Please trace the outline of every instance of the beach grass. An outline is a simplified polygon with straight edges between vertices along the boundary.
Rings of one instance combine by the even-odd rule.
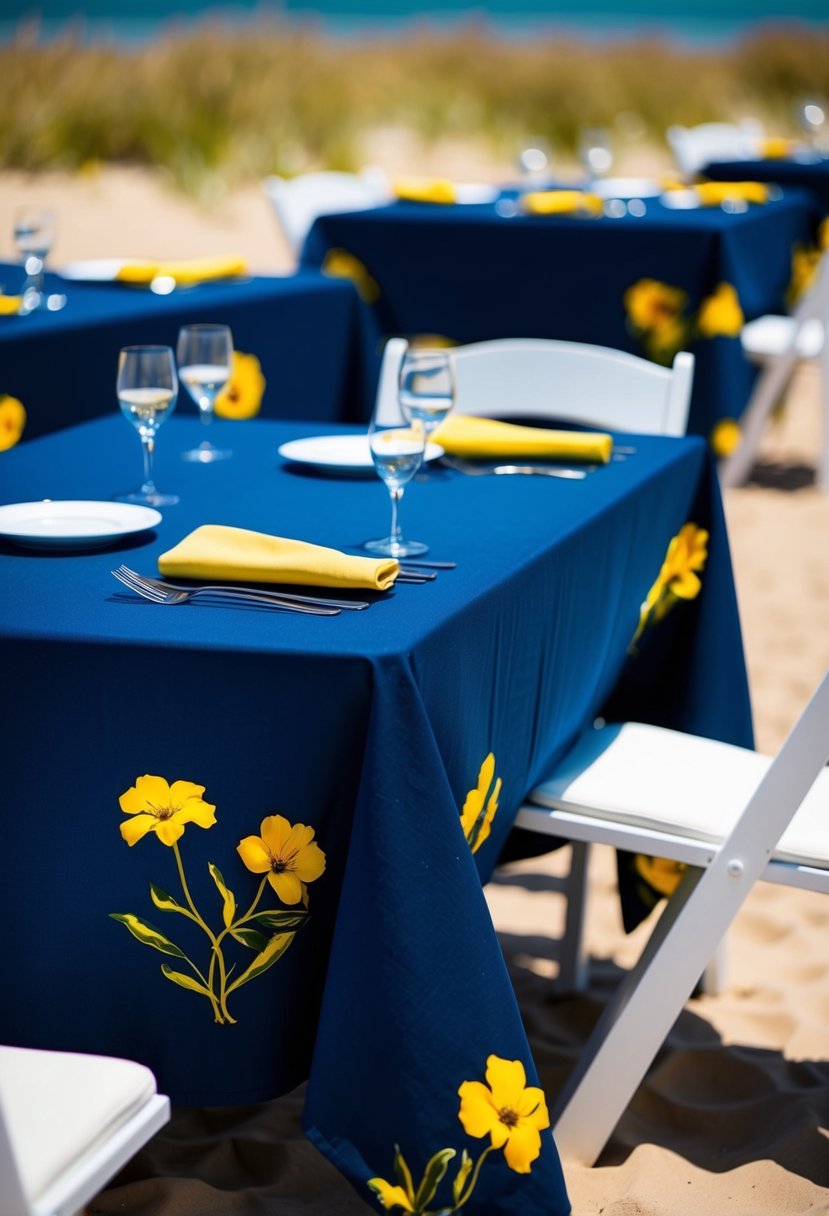
[[[355,168],[364,132],[389,124],[406,127],[427,143],[448,137],[476,138],[498,155],[526,134],[544,136],[560,154],[573,155],[581,126],[607,126],[618,140],[646,140],[663,145],[667,125],[752,115],[761,118],[775,135],[796,135],[795,105],[806,96],[829,96],[829,35],[792,25],[758,30],[727,51],[683,50],[659,41],[594,44],[551,37],[530,42],[503,40],[484,24],[471,23],[444,33],[424,21],[410,27],[406,37],[333,40],[317,29],[269,21],[254,29],[205,24],[192,33],[170,30],[149,44],[86,44],[70,26],[60,39],[40,42],[35,27],[23,28],[15,40],[0,47],[0,71],[5,101],[0,113],[0,168],[77,170],[110,162],[156,166],[187,194],[203,196],[274,173],[289,175],[316,167]]]

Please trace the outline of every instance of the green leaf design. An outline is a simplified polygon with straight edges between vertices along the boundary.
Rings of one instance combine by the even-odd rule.
[[[272,937],[265,948],[257,956],[250,965],[234,983],[228,986],[226,990],[227,994],[258,976],[275,964],[288,948],[293,940],[295,933],[276,934]]]
[[[223,923],[227,929],[233,922],[236,911],[236,901],[234,896],[225,883],[222,875],[218,868],[212,863],[208,863],[208,869],[223,899]]]
[[[175,971],[167,964],[161,964],[161,970],[165,977],[172,982],[188,990],[196,992],[212,998],[212,995],[208,988],[191,977],[183,973]]]
[[[465,1185],[473,1166],[473,1162],[465,1148],[462,1152],[461,1162],[458,1173],[453,1183],[453,1197],[455,1205],[459,1203]]]
[[[410,1170],[400,1150],[399,1145],[395,1145],[394,1166],[395,1176],[409,1198],[414,1204],[415,1194],[413,1180]]]
[[[171,942],[155,927],[133,914],[118,914],[112,913],[111,918],[124,924],[132,935],[141,942],[171,956],[182,958],[186,958],[183,952]]]
[[[187,912],[176,900],[161,888],[150,881],[150,891],[152,902],[159,910],[170,911]]]
[[[265,950],[269,939],[257,930],[249,928],[231,928],[230,933],[235,940],[246,946],[259,952]]]
[[[256,913],[250,918],[271,929],[284,930],[301,926],[307,918],[307,912],[271,909]]]
[[[422,1180],[415,1199],[415,1208],[420,1211],[431,1201],[440,1183],[447,1172],[448,1164],[456,1155],[456,1150],[452,1148],[446,1148],[437,1152],[427,1163]]]

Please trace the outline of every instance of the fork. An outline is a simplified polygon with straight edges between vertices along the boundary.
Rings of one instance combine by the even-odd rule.
[[[597,466],[590,466],[583,469],[520,464],[502,464],[484,467],[466,462],[455,457],[444,456],[440,458],[440,463],[456,471],[473,476],[502,475],[538,475],[571,480],[582,480]]]
[[[342,609],[338,607],[325,607],[293,600],[287,600],[266,593],[262,595],[246,590],[227,590],[223,588],[201,587],[185,589],[164,589],[149,583],[139,576],[129,576],[117,570],[111,572],[121,583],[143,598],[158,604],[169,605],[183,604],[202,595],[224,599],[229,602],[318,616],[331,616],[341,614]]]
[[[120,574],[138,583],[143,583],[161,590],[190,591],[195,590],[210,591],[220,595],[226,591],[271,600],[289,601],[300,604],[310,604],[326,607],[354,610],[361,610],[370,607],[369,601],[327,598],[245,586],[235,586],[230,584],[214,585],[201,584],[197,587],[179,584],[169,581],[141,575],[122,564],[113,574],[118,578]]]

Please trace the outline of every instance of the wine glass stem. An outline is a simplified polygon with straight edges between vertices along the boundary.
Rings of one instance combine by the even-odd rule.
[[[391,517],[390,538],[393,544],[398,544],[402,542],[402,534],[399,522],[399,504],[404,492],[402,487],[389,487],[389,491],[391,499]]]
[[[202,424],[205,426],[209,426],[213,418],[213,404],[211,400],[206,397],[199,398],[199,407]]]
[[[141,490],[147,492],[154,492],[155,488],[152,474],[154,447],[154,438],[146,435],[141,435],[142,450],[144,467],[144,480]]]

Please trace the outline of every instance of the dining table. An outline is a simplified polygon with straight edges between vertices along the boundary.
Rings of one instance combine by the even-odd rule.
[[[784,187],[804,190],[812,196],[814,208],[821,218],[829,217],[829,154],[808,150],[802,150],[785,156],[759,158],[744,160],[713,160],[703,167],[700,174],[712,180],[727,181],[743,181],[750,180],[777,184]]]
[[[814,240],[814,217],[809,194],[788,188],[761,204],[738,201],[724,206],[700,206],[691,190],[660,190],[658,183],[634,182],[622,198],[608,198],[600,209],[548,215],[527,211],[522,190],[496,190],[488,201],[436,203],[398,199],[383,207],[318,217],[307,237],[300,265],[352,276],[368,305],[362,314],[365,381],[373,394],[383,345],[390,335],[461,344],[504,337],[549,338],[604,345],[670,364],[680,348],[695,354],[695,374],[688,429],[717,443],[717,428],[738,420],[749,398],[757,371],[742,351],[739,335],[743,322],[785,307],[795,250]],[[555,413],[555,388],[551,388],[551,414]],[[535,199],[553,191],[531,192]],[[644,197],[629,197],[638,187]]]
[[[370,606],[326,617],[206,599],[168,606],[140,598],[112,576],[119,565],[157,576],[160,558],[205,523],[249,530],[355,554],[387,528],[388,493],[369,464],[339,462],[336,442],[354,444],[359,427],[261,418],[237,424],[231,459],[203,466],[180,459],[200,433],[198,419],[173,415],[158,436],[156,480],[181,498],[150,523],[106,519],[114,497],[137,478],[136,437],[117,416],[93,419],[0,452],[0,693],[6,874],[0,893],[6,975],[0,1029],[4,1044],[122,1055],[148,1064],[175,1105],[228,1107],[271,1099],[308,1080],[302,1125],[310,1139],[377,1210],[452,1210],[461,1201],[482,1216],[565,1216],[570,1204],[543,1095],[483,889],[504,854],[521,802],[591,720],[635,718],[750,746],[751,712],[728,538],[713,458],[704,439],[615,434],[613,458],[577,479],[537,476],[469,476],[431,458],[405,491],[403,531],[427,543],[434,578],[373,590],[322,591]],[[49,526],[50,513],[75,500],[98,508],[98,533]],[[12,528],[8,508],[39,503],[40,528]],[[325,438],[325,460],[314,442],[282,454],[286,442]]]
[[[309,271],[283,276],[245,276],[210,280],[157,294],[146,284],[66,278],[48,270],[45,277],[45,299],[64,303],[62,307],[45,307],[24,315],[0,315],[0,392],[21,400],[27,415],[23,441],[117,410],[115,384],[119,349],[132,344],[164,344],[175,348],[180,326],[208,322],[229,324],[236,350],[258,360],[265,385],[258,400],[242,406],[267,417],[349,421],[360,415],[352,370],[360,304],[352,284]],[[6,294],[12,296],[23,286],[22,267],[0,263],[0,281]],[[177,409],[198,416],[197,407],[182,390]]]

